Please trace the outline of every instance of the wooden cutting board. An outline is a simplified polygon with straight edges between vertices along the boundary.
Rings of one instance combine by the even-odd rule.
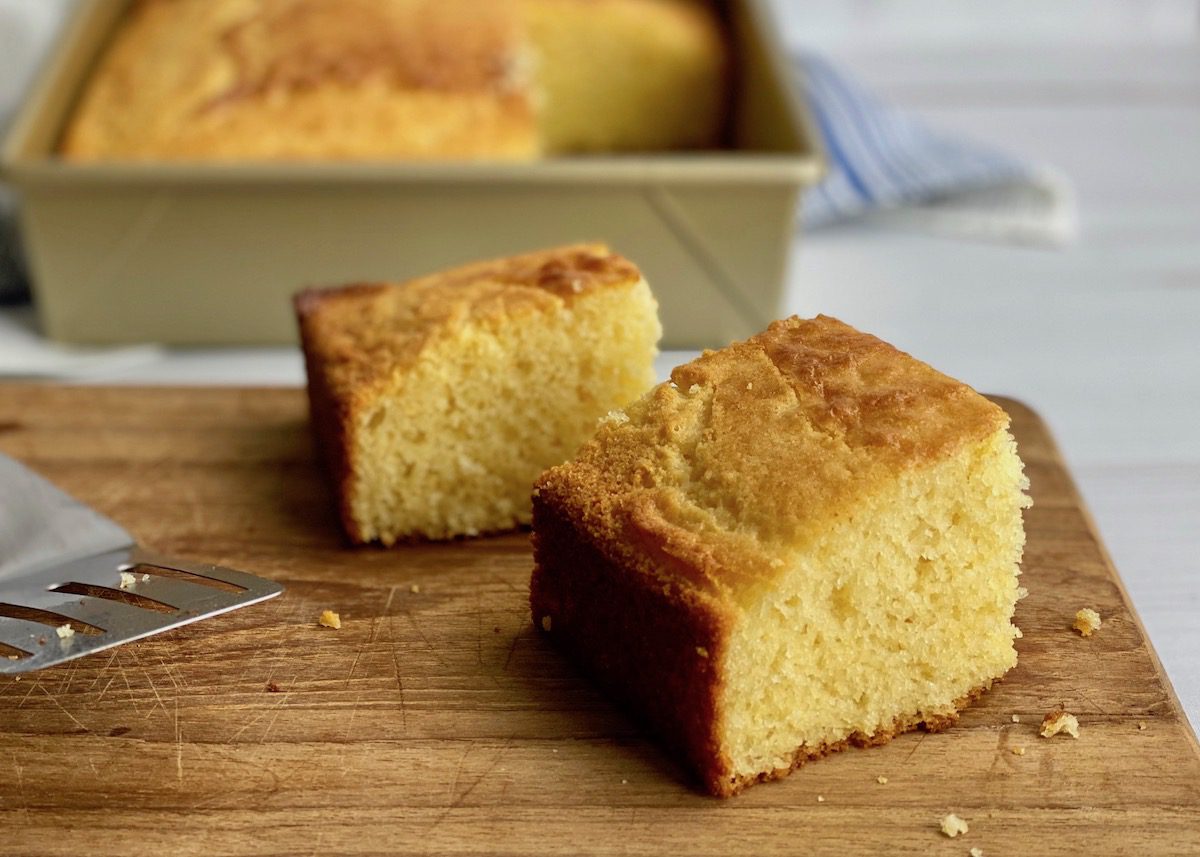
[[[1018,607],[1020,664],[945,734],[906,734],[881,749],[847,751],[725,802],[703,796],[639,729],[571,669],[531,628],[526,601],[531,560],[527,534],[382,550],[344,547],[314,459],[300,390],[95,389],[0,385],[0,447],[127,527],[153,549],[259,572],[286,583],[287,593],[274,601],[22,678],[0,678],[0,855],[235,855],[435,853],[744,854],[905,854],[988,855],[1200,854],[1200,760],[1195,739],[1045,428],[1027,407],[1005,400],[1033,484],[1024,581],[1031,594]],[[1042,715],[1060,703],[1080,717],[1080,739],[1037,737]],[[1077,608],[1091,605],[1105,618],[1101,632],[1085,640],[1068,627]],[[969,834],[951,841],[939,832],[939,819],[951,810],[969,821]],[[342,614],[341,631],[319,628],[314,619],[326,607]]]

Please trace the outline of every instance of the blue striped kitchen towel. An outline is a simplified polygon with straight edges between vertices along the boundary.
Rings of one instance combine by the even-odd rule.
[[[1075,199],[1069,180],[1053,168],[1019,159],[984,145],[933,130],[915,116],[879,99],[851,76],[822,57],[806,52],[798,60],[810,110],[824,141],[829,171],[825,179],[804,196],[803,215],[806,228],[815,229],[859,219],[947,234],[1016,243],[1062,245],[1073,239],[1076,231]]]

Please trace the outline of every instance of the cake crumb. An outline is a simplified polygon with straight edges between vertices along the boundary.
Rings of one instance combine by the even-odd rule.
[[[972,847],[969,851],[969,857],[984,857],[984,853],[982,849],[978,847]]]
[[[1073,715],[1060,708],[1046,714],[1041,725],[1040,735],[1046,739],[1063,732],[1077,739],[1079,735],[1079,726],[1077,718]]]
[[[876,780],[879,784],[884,785],[888,783],[888,777],[881,775],[876,778]]]
[[[541,618],[541,626],[543,630],[548,633],[551,631],[552,624],[552,620],[550,615],[546,615]]]
[[[1025,753],[1025,748],[1022,746],[1010,748],[1013,755],[1023,756]]]
[[[123,590],[132,587],[136,584],[136,578],[132,573],[126,572],[120,572],[119,588]]]
[[[70,624],[64,624],[55,628],[57,636],[61,639],[69,639],[73,637],[76,632]]]
[[[825,800],[824,796],[820,795],[818,795],[816,799],[818,803],[826,801]]]
[[[1140,722],[1136,725],[1139,731],[1145,731],[1147,728],[1147,724],[1144,722]]]
[[[1100,628],[1102,623],[1099,614],[1094,609],[1088,608],[1082,608],[1075,615],[1073,626],[1083,637],[1089,637]]]
[[[340,629],[341,623],[339,614],[331,610],[327,609],[320,614],[317,621],[320,626],[335,629]]]
[[[699,656],[706,659],[709,658],[709,653],[706,647],[701,646],[697,646],[696,651]]]
[[[749,391],[753,390],[753,384],[752,382],[748,382],[746,386],[746,390]]]
[[[410,593],[414,594],[418,594],[421,592],[421,588],[419,584],[414,583],[410,585],[409,589]]]
[[[141,582],[148,582],[150,579],[150,575],[147,573],[143,573],[141,576]]]
[[[952,812],[942,818],[940,824],[942,833],[951,838],[968,833],[969,828],[967,822]]]
[[[624,785],[628,784],[628,780],[626,779],[622,779],[621,782],[622,785]]]
[[[15,661],[20,659],[20,656],[16,654],[9,654],[6,656],[8,660]]]
[[[1015,714],[1011,714],[1011,721],[1014,723],[1021,723],[1019,715]]]

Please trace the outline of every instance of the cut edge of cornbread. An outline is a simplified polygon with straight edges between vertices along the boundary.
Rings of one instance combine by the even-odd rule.
[[[343,524],[352,541],[391,544],[406,538],[443,539],[505,530],[530,522],[529,488],[542,469],[567,459],[591,434],[599,417],[644,392],[654,381],[653,363],[661,330],[655,300],[636,266],[601,245],[575,245],[465,266],[402,284],[370,284],[301,293],[296,301],[306,359],[313,422],[337,491]]]
[[[1022,592],[1017,581],[1027,483],[1003,411],[973,391],[878,340],[822,316],[813,320],[787,319],[746,342],[702,356],[604,425],[576,459],[543,475],[535,488],[532,616],[558,645],[652,726],[717,795],[726,796],[846,746],[878,744],[912,728],[940,729],[1015,664],[1013,609]]]

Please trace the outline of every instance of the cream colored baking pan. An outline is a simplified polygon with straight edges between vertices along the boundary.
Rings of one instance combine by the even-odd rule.
[[[291,342],[296,336],[288,297],[300,287],[351,281],[403,279],[462,262],[579,240],[603,240],[640,264],[659,299],[668,348],[719,345],[757,331],[778,315],[800,192],[822,175],[822,159],[785,57],[776,41],[764,0],[729,2],[728,12],[738,69],[730,149],[713,152],[562,158],[533,163],[67,164],[55,156],[60,133],[81,86],[126,6],[125,0],[86,0],[70,22],[4,144],[1,169],[21,198],[21,224],[41,319],[47,335],[63,341],[104,343],[150,341],[193,345]]]

